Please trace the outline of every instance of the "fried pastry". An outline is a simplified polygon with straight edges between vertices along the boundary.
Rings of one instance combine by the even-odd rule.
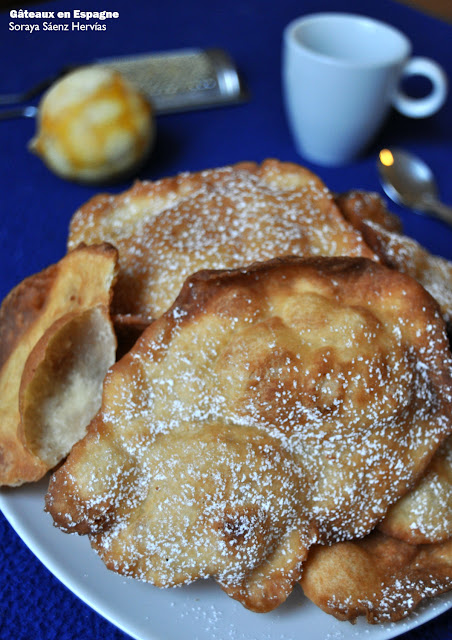
[[[130,189],[119,195],[97,195],[77,211],[71,220],[68,247],[75,248],[81,241],[89,244],[108,241],[118,248],[120,257],[120,271],[112,309],[119,319],[134,320],[140,324],[160,315],[171,306],[187,276],[201,269],[239,268],[254,262],[291,254],[303,256],[333,256],[346,255],[376,258],[359,233],[341,215],[329,191],[316,175],[297,165],[268,159],[261,165],[249,162],[223,168],[184,174],[154,182],[138,182]]]
[[[111,368],[105,379],[102,407],[83,438],[51,479],[45,505],[56,525],[65,531],[89,535],[93,547],[111,570],[165,587],[213,575],[227,593],[254,611],[270,611],[284,600],[298,580],[311,545],[365,537],[384,516],[388,508],[420,478],[441,443],[451,432],[451,359],[443,322],[433,298],[410,277],[363,258],[310,258],[286,257],[235,270],[198,272],[187,280],[173,307],[147,328],[132,350]]]
[[[112,246],[103,245],[80,248],[71,252],[54,265],[20,283],[5,299],[0,310],[0,485],[17,485],[40,478],[66,456],[74,442],[84,436],[88,424],[100,406],[102,383],[107,369],[114,362],[116,342],[109,311],[113,285],[117,270],[117,252]]]
[[[414,490],[410,492],[390,508],[385,518],[379,526],[380,530],[391,536],[413,544],[426,544],[443,542],[452,536],[452,437],[449,437],[436,453],[426,473]]]
[[[311,550],[302,576],[301,583],[305,595],[324,611],[341,620],[355,621],[359,616],[365,616],[370,623],[395,622],[407,616],[425,599],[434,597],[451,589],[452,581],[452,538],[440,544],[424,545],[414,545],[389,537],[377,530],[361,540],[337,543],[330,546],[317,546]]]
[[[443,316],[447,323],[449,332],[452,336],[452,263],[441,257],[432,255],[416,241],[401,233],[401,226],[397,221],[397,217],[385,210],[383,202],[377,194],[367,193],[360,191],[352,191],[336,197],[336,201],[345,218],[360,232],[368,245],[380,258],[384,264],[408,274],[420,282],[439,303]]]
[[[399,620],[414,610],[423,599],[433,597],[452,588],[452,468],[451,464],[452,438],[450,435],[436,453],[425,475],[416,487],[391,506],[385,517],[374,532],[360,540],[336,543],[330,546],[316,547],[311,550],[300,582],[307,597],[327,612],[342,620],[354,620],[362,614],[372,623]]]
[[[359,190],[353,190],[340,194],[336,194],[335,201],[344,217],[357,229],[362,231],[365,224],[369,222],[376,224],[388,231],[398,233],[403,233],[403,226],[399,217],[388,210],[383,199],[378,193]]]

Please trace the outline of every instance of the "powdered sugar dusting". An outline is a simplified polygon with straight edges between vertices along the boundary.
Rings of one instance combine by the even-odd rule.
[[[406,491],[440,441],[450,432],[451,366],[440,321],[423,303],[421,289],[410,292],[408,280],[403,295],[381,298],[378,287],[369,290],[344,276],[351,262],[329,263],[334,277],[320,275],[326,263],[289,262],[293,270],[257,268],[241,275],[240,283],[218,289],[215,283],[201,310],[197,305],[197,280],[192,280],[191,304],[171,312],[149,328],[132,352],[114,367],[105,382],[103,411],[80,451],[53,477],[77,495],[72,512],[67,506],[57,514],[68,529],[89,526],[93,545],[111,569],[164,587],[187,582],[214,575],[228,593],[256,610],[268,610],[284,600],[299,577],[308,550],[313,543],[350,539],[366,535],[396,499]],[[401,301],[411,295],[407,308]],[[366,265],[378,275],[377,266]]]
[[[261,166],[250,164],[205,171],[198,174],[186,174],[152,183],[139,183],[131,190],[119,196],[87,204],[73,216],[68,247],[84,242],[91,244],[102,240],[113,243],[119,250],[121,269],[115,302],[117,312],[156,317],[168,309],[176,297],[186,277],[200,269],[234,268],[283,255],[293,254],[303,256],[334,255],[373,256],[361,237],[341,216],[328,190],[316,177],[300,167],[269,160]]]

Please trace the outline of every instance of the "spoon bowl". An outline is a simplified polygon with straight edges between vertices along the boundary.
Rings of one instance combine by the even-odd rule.
[[[430,168],[417,156],[401,149],[382,149],[379,154],[377,165],[382,185],[385,192],[393,201],[416,210],[439,218],[452,225],[452,208],[445,205],[438,200],[438,190],[435,178]]]

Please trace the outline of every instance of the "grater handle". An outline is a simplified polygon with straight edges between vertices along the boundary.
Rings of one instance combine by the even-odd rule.
[[[36,116],[38,111],[37,107],[27,105],[29,106],[22,106],[5,109],[0,111],[0,120],[4,120],[20,118],[22,117],[31,118]]]
[[[58,78],[66,73],[68,69],[67,68],[59,73],[40,82],[24,92],[0,95],[0,106],[7,105],[20,104],[29,101],[42,93],[54,83]]]

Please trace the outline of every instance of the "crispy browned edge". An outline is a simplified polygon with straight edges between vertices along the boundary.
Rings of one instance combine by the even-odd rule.
[[[45,304],[48,294],[55,279],[58,269],[58,265],[54,264],[37,273],[26,278],[11,290],[2,303],[0,309],[0,370],[6,362],[21,338],[39,315]]]
[[[377,230],[380,227],[384,231],[400,234],[402,233],[402,224],[400,219],[394,214],[388,211],[382,198],[377,194],[372,192],[370,193],[360,190],[354,190],[335,195],[335,200],[338,207],[343,216],[354,228],[360,232],[365,242],[378,256],[382,263],[391,268],[395,268],[393,262],[388,259],[384,238]],[[374,222],[379,227],[373,227]]]
[[[358,230],[362,232],[366,222],[370,221],[378,224],[388,231],[393,232],[401,233],[403,229],[402,222],[399,217],[388,210],[382,197],[377,192],[368,192],[361,190],[351,190],[340,194],[335,194],[334,198],[337,205],[343,216]]]
[[[212,292],[234,286],[243,285],[247,274],[255,277],[247,279],[245,287],[254,287],[262,273],[280,271],[289,273],[301,268],[310,270],[314,276],[340,278],[342,282],[342,290],[346,296],[348,291],[353,291],[356,296],[357,284],[363,293],[373,290],[377,294],[383,297],[388,290],[388,284],[396,284],[408,293],[403,298],[415,308],[420,306],[419,299],[425,300],[425,308],[428,313],[435,316],[441,330],[446,327],[441,317],[438,304],[428,292],[411,276],[384,266],[368,258],[360,257],[317,257],[307,258],[296,256],[282,256],[263,262],[256,262],[249,266],[242,268],[219,270],[201,270],[187,278],[175,302],[165,315],[170,317],[174,309],[182,309],[184,318],[190,319],[190,315],[206,306],[208,300],[215,297]]]

